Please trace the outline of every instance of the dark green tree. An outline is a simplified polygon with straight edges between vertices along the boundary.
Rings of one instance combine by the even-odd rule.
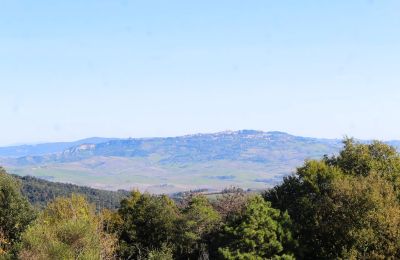
[[[257,195],[249,199],[242,213],[232,217],[224,227],[222,233],[222,241],[223,245],[219,248],[219,252],[223,259],[294,259],[291,249],[297,244],[293,239],[290,229],[291,223],[288,213],[281,213],[279,210],[271,208],[270,202],[265,202],[261,196]]]
[[[179,236],[179,241],[178,245],[179,257],[183,259],[198,259],[207,258],[209,254],[208,249],[211,236],[221,223],[221,217],[217,211],[212,206],[207,198],[201,195],[197,195],[190,198],[186,207],[182,211],[182,218],[178,226]]]
[[[174,249],[177,236],[177,224],[180,217],[179,211],[174,202],[166,196],[153,196],[148,194],[144,194],[134,191],[131,196],[121,202],[121,206],[118,213],[121,220],[121,226],[117,228],[119,234],[120,248],[119,253],[121,258],[126,259],[144,259],[148,257],[150,252],[164,251],[162,252],[170,251],[165,248]]]

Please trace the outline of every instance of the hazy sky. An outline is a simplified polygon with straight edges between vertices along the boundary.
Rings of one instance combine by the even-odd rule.
[[[278,130],[298,135],[321,137],[340,137],[348,135],[360,138],[400,139],[400,1],[359,1],[355,0],[315,1],[247,1],[221,0],[183,1],[51,0],[0,0],[0,145],[16,143],[69,140],[92,136],[120,137],[171,136],[191,133],[241,129]]]

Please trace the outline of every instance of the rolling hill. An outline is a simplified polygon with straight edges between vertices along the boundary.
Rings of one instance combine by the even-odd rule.
[[[97,188],[114,190],[136,188],[154,193],[169,193],[193,189],[205,188],[213,190],[219,190],[231,185],[254,189],[263,189],[281,180],[283,176],[290,174],[307,159],[318,158],[326,154],[330,155],[339,151],[342,146],[341,140],[335,139],[321,139],[296,136],[281,132],[266,132],[249,130],[229,131],[210,134],[201,134],[164,138],[114,139],[89,139],[59,146],[57,151],[53,153],[34,151],[30,154],[27,148],[24,156],[16,157],[19,147],[10,148],[0,148],[1,151],[9,150],[8,154],[0,153],[0,163],[10,172],[21,176],[30,175],[51,181],[64,182]],[[399,143],[394,141],[394,145]]]
[[[47,143],[32,145],[22,145],[16,146],[0,147],[0,157],[14,157],[14,158],[26,156],[40,156],[48,154],[57,153],[61,152],[71,147],[76,146],[87,143],[95,144],[102,143],[113,139],[109,138],[91,137],[93,138],[89,138],[80,140],[73,142],[65,142]]]
[[[120,201],[128,196],[129,192],[124,190],[112,191],[100,190],[87,187],[70,184],[60,183],[43,180],[29,176],[22,177],[13,175],[21,184],[21,192],[29,201],[33,205],[39,208],[43,208],[49,202],[58,197],[68,197],[72,194],[78,194],[82,195],[99,210],[105,208],[112,209],[116,209],[120,206]]]

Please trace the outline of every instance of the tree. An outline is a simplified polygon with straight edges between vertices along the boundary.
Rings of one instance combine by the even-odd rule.
[[[173,260],[173,253],[171,248],[166,246],[163,246],[161,249],[151,250],[149,252],[146,260]]]
[[[0,257],[4,256],[7,254],[14,254],[16,249],[15,246],[20,240],[21,235],[27,227],[30,222],[35,218],[35,213],[26,199],[21,194],[20,189],[20,185],[14,178],[7,174],[3,168],[0,168]]]
[[[374,141],[369,144],[363,144],[355,142],[353,139],[344,139],[344,148],[338,156],[333,156],[330,158],[325,156],[324,160],[326,164],[340,168],[345,175],[366,176],[372,173],[377,174],[390,181],[398,195],[397,195],[400,201],[400,156],[394,147],[378,141]]]
[[[113,236],[104,233],[100,219],[95,213],[94,207],[88,204],[83,196],[73,195],[69,198],[58,198],[47,206],[32,226],[27,229],[22,238],[22,249],[19,255],[19,259],[113,259],[115,250],[116,240]]]
[[[340,178],[334,181],[331,195],[332,203],[321,209],[321,221],[321,229],[325,229],[327,233],[334,237],[335,250],[340,251],[337,255],[347,259],[400,259],[400,206],[397,200],[396,194],[391,183],[378,174],[372,173],[365,177],[361,176]]]
[[[270,202],[265,202],[261,196],[257,195],[249,199],[242,214],[237,215],[228,221],[224,228],[222,233],[225,244],[219,248],[219,252],[224,259],[294,259],[290,250],[297,243],[293,240],[290,228],[291,222],[288,214],[272,208]]]
[[[121,200],[129,195],[128,191],[121,190],[115,191],[109,191],[96,189],[65,183],[60,183],[48,181],[30,176],[14,176],[21,184],[21,189],[22,195],[26,197],[31,204],[36,207],[43,208],[56,197],[68,197],[74,194],[80,194],[84,196],[90,204],[96,204],[96,209],[100,210],[104,208],[113,209],[118,209]]]
[[[391,147],[379,142],[368,144],[357,143],[350,139],[345,139],[344,147],[338,156],[330,157],[326,156],[321,160],[306,161],[303,167],[298,168],[295,175],[284,178],[283,183],[266,192],[263,197],[272,203],[272,206],[283,211],[287,210],[293,221],[293,232],[300,244],[296,254],[297,258],[324,259],[346,258],[354,256],[377,255],[395,257],[398,246],[393,242],[397,239],[395,234],[388,235],[390,242],[379,234],[385,234],[391,230],[395,230],[397,226],[397,219],[394,214],[383,215],[385,211],[396,212],[399,203],[398,199],[392,200],[393,198],[399,198],[398,182],[400,174],[400,155]],[[377,246],[372,236],[362,235],[366,230],[376,238],[386,241],[386,245]],[[375,253],[369,252],[374,247]],[[385,250],[392,253],[384,253]],[[387,193],[391,193],[390,197]]]
[[[160,251],[166,252],[166,248],[171,248],[174,252],[177,233],[177,224],[180,214],[178,209],[173,201],[166,196],[154,196],[147,194],[141,194],[137,191],[133,191],[131,196],[121,202],[121,206],[118,212],[122,221],[122,225],[118,227],[120,244],[119,256],[124,259],[141,259],[149,257],[149,253]]]
[[[395,148],[379,141],[374,141],[369,144],[363,144],[355,142],[354,139],[347,138],[343,141],[344,147],[338,156],[333,156],[330,158],[325,155],[324,161],[329,165],[338,167],[345,173],[349,175],[358,175],[367,176],[372,172],[376,172],[383,176],[398,178],[400,171],[400,157]]]
[[[245,204],[247,200],[247,195],[241,188],[231,187],[223,190],[221,195],[218,196],[216,201],[214,202],[214,206],[215,208],[219,213],[223,219],[225,221],[231,217],[233,215],[241,213],[244,208]]]
[[[208,257],[209,253],[208,248],[210,237],[214,230],[218,227],[221,222],[221,218],[219,214],[212,206],[206,197],[201,195],[191,196],[186,207],[182,211],[183,217],[178,227],[179,229],[179,243],[178,245],[180,257],[186,259],[198,259],[202,257]]]

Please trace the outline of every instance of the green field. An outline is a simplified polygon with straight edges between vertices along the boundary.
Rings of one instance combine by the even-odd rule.
[[[258,189],[266,188],[281,178],[282,175],[291,171],[293,167],[278,165],[270,165],[247,162],[236,162],[223,160],[202,163],[182,164],[160,164],[150,159],[142,158],[100,157],[92,157],[92,158],[76,162],[18,167],[6,167],[9,172],[22,176],[29,175],[53,181],[70,183],[104,189],[114,190],[121,189],[132,189],[137,188],[143,191],[148,191],[154,193],[158,193],[182,191],[193,189],[204,188],[219,190],[232,185],[245,188]]]

